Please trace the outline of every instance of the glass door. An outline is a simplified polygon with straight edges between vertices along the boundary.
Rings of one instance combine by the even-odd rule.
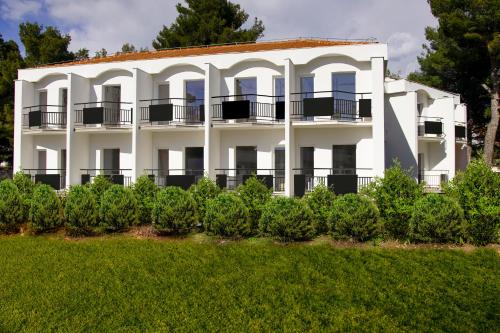
[[[356,174],[356,145],[334,145],[332,148],[332,162],[333,174]]]
[[[38,164],[37,168],[39,169],[38,172],[40,174],[46,174],[47,164],[47,154],[46,150],[38,150],[37,153]]]
[[[301,147],[300,152],[300,165],[302,173],[305,177],[306,185],[306,191],[312,190],[314,183],[314,147]]]
[[[110,175],[115,174],[119,174],[120,172],[120,150],[118,149],[104,149],[103,152],[103,158],[104,174]]]
[[[257,169],[257,146],[237,146],[236,149],[236,176],[245,175],[250,175],[256,173]]]
[[[105,86],[104,97],[105,102],[103,106],[105,107],[104,114],[104,118],[105,122],[113,124],[119,124],[120,120],[121,86]]]
[[[275,158],[274,165],[274,169],[275,167],[274,174],[274,179],[275,191],[280,192],[284,191],[285,175],[285,148],[283,147],[276,147],[275,149],[274,160]]]
[[[204,147],[190,147],[185,149],[185,163],[186,175],[203,175],[204,171]]]

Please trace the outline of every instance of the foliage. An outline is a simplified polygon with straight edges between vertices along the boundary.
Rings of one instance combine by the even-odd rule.
[[[60,201],[55,191],[49,185],[41,184],[34,189],[30,204],[29,217],[31,229],[36,233],[50,231],[60,226],[62,222],[62,209]]]
[[[326,233],[328,229],[327,221],[335,198],[334,192],[330,190],[326,185],[320,184],[314,188],[311,192],[307,193],[304,199],[306,203],[311,209],[316,216],[317,224],[317,233],[320,234]]]
[[[272,195],[272,189],[267,188],[262,181],[253,176],[248,178],[245,183],[237,187],[237,192],[245,205],[249,211],[251,222],[251,231],[253,232],[257,231],[258,225],[262,212],[264,205],[271,199]]]
[[[422,197],[423,193],[422,185],[418,184],[409,171],[403,170],[399,161],[396,160],[391,167],[385,170],[383,178],[377,179],[362,190],[363,193],[375,200],[377,206],[383,219],[385,229],[391,237],[398,239],[405,239],[408,235],[408,223],[413,211],[413,206],[416,200]]]
[[[15,231],[23,220],[23,203],[22,198],[16,185],[10,180],[4,180],[0,182],[0,231]]]
[[[154,203],[158,188],[154,182],[146,175],[138,177],[132,188],[132,190],[137,200],[139,213],[139,223],[144,224],[151,224],[152,220],[151,216]]]
[[[204,220],[205,213],[208,200],[216,198],[221,192],[221,190],[216,184],[213,180],[207,177],[203,177],[195,184],[190,187],[189,190],[197,205],[197,210],[199,215],[200,221]]]
[[[100,205],[103,194],[113,185],[112,183],[106,176],[102,175],[96,175],[98,176],[94,177],[93,182],[87,185],[92,193],[95,197],[98,206]]]
[[[19,190],[22,199],[23,205],[23,219],[27,220],[29,216],[30,202],[34,190],[36,185],[32,180],[30,175],[26,174],[21,171],[15,173],[13,177],[13,181]]]
[[[458,200],[459,204],[463,208],[467,224],[467,228],[466,235],[470,241],[476,244],[483,244],[498,241],[498,235],[500,228],[500,174],[493,172],[485,162],[481,159],[474,159],[469,164],[466,170],[457,174],[444,189],[446,194]]]
[[[154,229],[162,233],[186,233],[192,230],[198,222],[198,215],[196,209],[196,204],[190,193],[178,187],[169,186],[161,190],[158,194],[154,203],[152,214],[153,225]]]
[[[365,241],[373,239],[381,235],[382,228],[379,217],[380,217],[379,211],[373,202],[365,196],[350,193],[337,197],[332,206],[330,214],[328,218],[328,223],[330,231],[335,238],[351,238],[358,241]]]
[[[234,193],[221,193],[215,198],[207,201],[204,222],[204,228],[209,234],[222,236],[225,237],[238,238],[250,234],[251,228],[251,222],[249,212],[244,203],[238,195]]]
[[[88,187],[80,185],[74,185],[76,186],[71,186],[67,195],[64,207],[64,212],[66,224],[66,228],[69,233],[75,235],[86,234],[90,232],[92,228],[97,226],[98,211],[98,207],[94,196]]]
[[[95,52],[95,58],[101,58],[106,57],[108,53],[106,49],[104,48],[103,48],[100,50]]]
[[[264,27],[261,21],[256,18],[253,25],[249,29],[242,28],[249,16],[239,5],[226,0],[185,0],[187,7],[179,3],[176,8],[179,14],[174,23],[168,27],[164,26],[156,38],[153,42],[153,47],[157,49],[190,46],[240,42],[254,41],[263,36]]]
[[[137,51],[134,45],[132,44],[126,43],[122,45],[120,53],[126,53],[137,52]]]
[[[314,236],[315,232],[316,219],[314,213],[304,201],[296,198],[280,197],[275,197],[267,203],[264,207],[259,224],[259,228],[261,233],[269,235],[283,241],[304,240],[309,240]]]
[[[81,48],[77,51],[76,51],[74,55],[76,61],[77,60],[84,60],[89,59],[89,50],[85,48]]]
[[[440,243],[453,242],[457,243],[461,240],[464,234],[464,217],[463,210],[455,200],[449,197],[443,195],[431,193],[424,196],[415,203],[413,213],[410,220],[409,231],[410,238],[414,241],[419,242],[435,242]]]
[[[105,191],[102,197],[99,209],[99,213],[100,221],[99,226],[106,231],[119,231],[127,228],[132,225],[136,224],[138,219],[138,208],[137,201],[131,189],[118,185],[113,185]]]

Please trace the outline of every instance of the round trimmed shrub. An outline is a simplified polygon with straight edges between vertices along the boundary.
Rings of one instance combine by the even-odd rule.
[[[132,190],[137,200],[138,206],[138,212],[139,216],[138,220],[140,224],[152,224],[152,213],[153,207],[158,190],[158,188],[154,182],[147,176],[144,175],[139,177],[133,185]]]
[[[216,198],[222,191],[216,184],[213,180],[207,177],[203,177],[195,184],[190,187],[189,190],[197,205],[197,210],[199,215],[200,221],[203,221],[205,215],[206,207],[208,200]]]
[[[87,185],[92,193],[95,197],[98,206],[100,205],[103,194],[113,185],[111,181],[106,177],[103,175],[96,175],[98,176],[94,177],[93,182],[88,184]]]
[[[304,240],[310,240],[315,234],[316,219],[314,213],[304,201],[296,198],[280,197],[275,197],[268,202],[264,207],[259,224],[259,228],[262,234],[266,234],[283,241]]]
[[[106,231],[119,231],[127,228],[132,225],[136,224],[138,219],[138,208],[137,201],[131,189],[118,185],[112,185],[109,189],[105,191],[101,199],[99,210],[100,221],[99,226]]]
[[[238,195],[234,193],[221,193],[216,198],[208,200],[206,208],[204,223],[205,230],[210,234],[217,235],[225,237],[238,238],[246,236],[250,234],[251,221],[248,209]]]
[[[22,198],[16,185],[10,180],[4,180],[0,182],[0,231],[10,232],[14,231],[18,229],[19,225],[23,220],[23,203]]]
[[[257,232],[258,225],[262,212],[264,205],[271,199],[272,195],[272,189],[267,188],[264,183],[253,176],[247,179],[245,183],[237,187],[237,192],[241,199],[249,211],[251,222],[250,228],[252,233]]]
[[[464,227],[464,218],[463,211],[456,201],[446,196],[432,193],[424,196],[415,203],[413,213],[410,222],[410,232],[409,230],[410,239],[417,242],[435,242],[439,243],[454,242],[458,242],[463,235]]]
[[[45,184],[40,184],[34,189],[29,212],[30,226],[35,233],[45,232],[50,231],[58,227],[62,224],[62,212],[60,200],[53,188]]]
[[[316,232],[319,234],[328,233],[328,217],[330,213],[333,203],[335,199],[335,194],[325,185],[322,184],[315,187],[314,190],[306,194],[304,198],[305,202],[311,209],[315,215],[317,222],[317,228]]]
[[[66,229],[70,234],[75,235],[88,234],[92,229],[92,228],[97,226],[98,212],[97,204],[94,196],[88,187],[80,185],[70,186],[69,192],[66,197],[66,203],[64,207],[64,212],[66,223]]]
[[[22,211],[24,220],[27,220],[29,217],[30,201],[32,197],[36,184],[32,181],[31,176],[20,171],[15,173],[12,180],[17,187],[22,200],[23,207]]]
[[[334,202],[328,219],[328,223],[331,234],[336,238],[351,238],[358,241],[365,241],[375,238],[381,234],[381,227],[379,219],[380,215],[378,210],[374,203],[368,198],[364,196],[350,193],[338,197]]]
[[[198,217],[196,209],[196,204],[190,193],[178,187],[166,187],[159,192],[154,203],[152,214],[153,225],[154,229],[162,233],[186,233],[192,230],[198,223]]]

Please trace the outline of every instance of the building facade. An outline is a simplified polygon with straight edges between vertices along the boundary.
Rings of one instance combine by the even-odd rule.
[[[354,192],[378,176],[398,158],[404,167],[411,167],[416,177],[431,187],[437,187],[466,166],[466,109],[457,95],[403,80],[392,80],[385,77],[388,56],[387,45],[369,41],[363,42],[300,39],[284,41],[212,46],[123,54],[107,57],[20,70],[15,85],[14,171],[23,170],[37,180],[61,188],[90,181],[98,174],[107,175],[112,181],[129,185],[142,175],[148,175],[160,185],[177,185],[186,187],[203,175],[213,178],[222,187],[233,189],[254,173],[277,193],[290,196],[303,194],[319,184],[332,185],[337,193]]]

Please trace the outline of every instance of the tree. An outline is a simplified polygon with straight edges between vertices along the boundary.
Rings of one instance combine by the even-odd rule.
[[[495,143],[498,137],[500,86],[500,0],[428,0],[432,13],[438,20],[440,25],[436,28],[426,27],[426,37],[429,42],[428,46],[424,45],[424,54],[419,58],[420,72],[409,74],[409,79],[433,86],[442,89],[460,93],[468,106],[469,123],[474,133],[480,138],[484,135],[484,160],[490,165],[493,161],[495,150]],[[488,129],[484,131],[486,123]]]
[[[100,50],[95,52],[95,57],[97,58],[106,57],[107,55],[107,50],[103,48]]]
[[[74,56],[75,60],[82,60],[89,59],[89,50],[85,48],[82,48],[80,49],[74,53]]]
[[[67,50],[72,38],[67,34],[63,36],[58,29],[51,26],[45,27],[36,23],[26,22],[19,25],[19,37],[25,48],[26,53],[25,62],[28,67],[51,63],[66,61],[74,59],[74,54]]]
[[[243,42],[254,41],[263,36],[264,26],[261,20],[255,18],[253,26],[248,29],[243,29],[242,26],[247,21],[249,16],[238,4],[234,4],[226,0],[185,0],[187,7],[179,3],[175,6],[179,14],[174,23],[168,27],[164,26],[152,44],[155,49],[189,46],[215,44],[235,42]]]
[[[121,49],[121,53],[124,53],[137,52],[137,51],[134,45],[128,43],[124,43],[126,44],[123,44]]]

